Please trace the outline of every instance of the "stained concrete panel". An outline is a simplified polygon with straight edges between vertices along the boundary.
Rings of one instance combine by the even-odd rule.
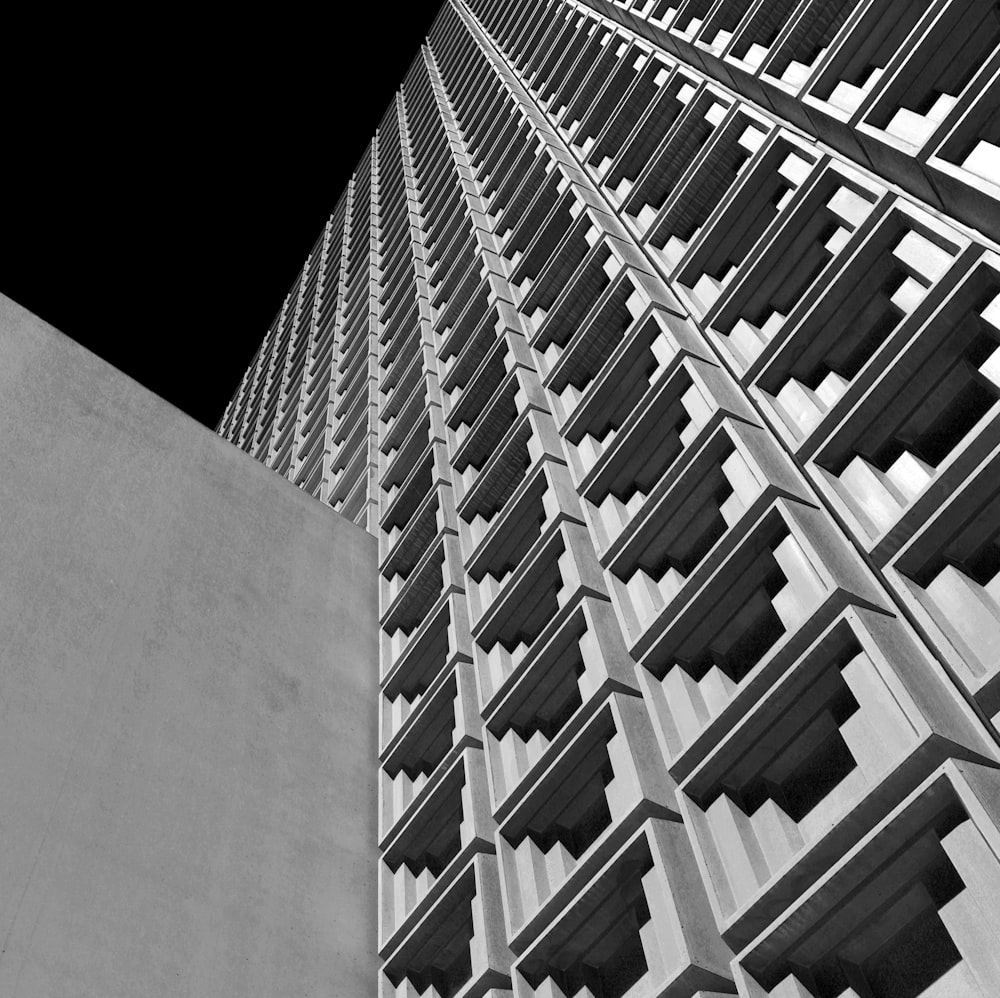
[[[359,996],[375,993],[376,578],[376,540],[5,298],[0,297],[0,789],[0,995],[33,998]]]

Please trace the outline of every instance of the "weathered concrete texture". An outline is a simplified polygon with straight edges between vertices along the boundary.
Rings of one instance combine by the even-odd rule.
[[[366,534],[5,298],[0,298],[0,567],[0,995],[32,998],[360,996],[374,992],[376,960],[376,542]]]

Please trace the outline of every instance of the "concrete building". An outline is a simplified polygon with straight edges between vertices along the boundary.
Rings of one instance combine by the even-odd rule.
[[[1000,16],[991,0],[447,0],[223,418],[219,433],[378,538],[379,686],[379,998],[683,998],[738,993],[747,998],[899,998],[1000,995],[1000,246]]]
[[[372,991],[376,957],[375,808],[377,594],[375,540],[5,298],[0,297],[0,444],[3,450],[0,599],[0,829],[0,995],[9,998],[300,998],[305,995],[354,997]]]

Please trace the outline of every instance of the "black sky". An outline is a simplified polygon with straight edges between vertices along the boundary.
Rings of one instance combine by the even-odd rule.
[[[59,20],[57,36],[41,18],[7,41],[3,77],[6,125],[0,155],[0,190],[5,191],[0,227],[0,290],[207,425],[214,427],[431,24],[438,2],[405,4],[331,4],[323,16],[286,6],[253,24],[242,11],[231,24],[184,21],[179,13],[149,14],[142,23],[98,22],[90,12],[75,24]]]

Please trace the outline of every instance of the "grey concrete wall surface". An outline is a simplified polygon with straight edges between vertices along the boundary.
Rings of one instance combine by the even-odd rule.
[[[0,997],[33,998],[360,996],[374,993],[376,965],[376,541],[9,300],[0,296],[0,830]]]

